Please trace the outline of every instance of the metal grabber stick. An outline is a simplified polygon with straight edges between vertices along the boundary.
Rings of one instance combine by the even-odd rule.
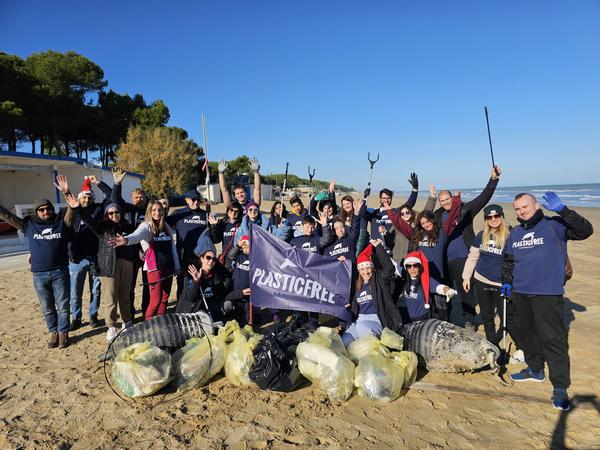
[[[368,182],[367,189],[371,190],[370,189],[373,175],[374,166],[376,162],[378,162],[380,156],[379,152],[376,159],[374,160],[373,161],[370,157],[370,151],[368,154],[368,160],[370,164],[370,177]]]
[[[315,175],[316,169],[313,168],[312,173],[311,175],[311,169],[309,165],[308,167],[308,171],[309,181],[310,185],[311,195],[313,194],[313,179]]]
[[[495,164],[493,150],[491,136],[489,121],[487,106],[484,106],[484,110],[486,118],[487,130],[490,149],[492,162],[493,167],[495,167]]]

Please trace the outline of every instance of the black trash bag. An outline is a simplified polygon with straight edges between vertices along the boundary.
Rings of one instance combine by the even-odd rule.
[[[307,381],[300,373],[297,367],[295,352],[297,345],[307,339],[309,331],[314,331],[315,327],[300,314],[294,314],[289,322],[275,324],[264,331],[265,336],[253,351],[255,362],[249,374],[250,379],[262,389],[283,392],[290,392],[301,386]]]

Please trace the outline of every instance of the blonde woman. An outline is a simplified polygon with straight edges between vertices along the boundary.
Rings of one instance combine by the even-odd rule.
[[[498,315],[502,317],[503,304],[500,292],[502,277],[502,265],[504,245],[510,233],[510,229],[504,218],[504,212],[502,206],[495,204],[490,204],[484,208],[485,225],[483,230],[478,233],[473,242],[462,274],[463,282],[463,287],[467,293],[472,287],[479,304],[486,337],[491,342],[498,345],[502,336],[502,330],[496,330],[495,323],[495,312],[498,311]],[[507,307],[507,319],[511,336],[517,345],[514,333],[512,308]]]
[[[126,237],[118,236],[109,240],[110,244],[115,246],[140,244],[145,255],[143,270],[147,272],[147,277],[150,290],[150,302],[145,314],[145,321],[157,315],[165,314],[174,275],[181,271],[172,230],[165,222],[165,214],[164,207],[158,200],[148,202],[144,220],[133,233]]]

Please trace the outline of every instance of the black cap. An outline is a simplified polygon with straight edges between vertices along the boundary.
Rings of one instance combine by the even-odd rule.
[[[494,214],[500,214],[503,218],[504,216],[504,212],[502,206],[501,206],[497,204],[491,204],[489,205],[488,205],[483,209],[484,217],[487,217]]]
[[[34,211],[37,211],[40,207],[44,206],[48,206],[52,208],[54,211],[54,206],[50,200],[46,199],[42,199],[38,200],[34,200],[33,204]]]

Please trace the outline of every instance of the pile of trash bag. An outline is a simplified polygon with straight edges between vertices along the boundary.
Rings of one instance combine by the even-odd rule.
[[[112,369],[112,380],[114,384],[120,392],[129,397],[141,397],[153,394],[169,383],[171,379],[171,355],[166,351],[162,350],[148,342],[134,344],[123,349],[118,353],[114,361]]]
[[[173,383],[179,392],[194,386],[202,386],[222,370],[225,362],[225,355],[227,343],[231,341],[233,332],[240,329],[237,321],[228,321],[224,327],[219,328],[217,336],[209,335],[203,337],[187,339],[185,346],[175,351],[172,357],[173,369]]]
[[[315,326],[301,314],[295,313],[287,323],[281,322],[265,330],[263,339],[257,344],[253,351],[255,362],[249,373],[249,378],[262,389],[283,392],[290,392],[298,388],[307,381],[299,372],[295,355],[297,345],[307,339],[309,331],[314,331]]]
[[[254,333],[251,326],[247,325],[242,329],[235,329],[232,334],[232,342],[227,346],[225,355],[224,368],[226,377],[233,385],[240,386],[253,384],[248,374],[255,362],[253,351],[262,338],[262,335]]]
[[[351,343],[348,347],[348,352],[353,361],[357,363],[355,373],[354,384],[360,396],[374,400],[385,402],[395,401],[400,395],[402,387],[408,387],[416,381],[418,359],[415,353],[406,351],[389,351],[391,350],[402,350],[403,338],[394,332],[386,328],[379,339],[372,335],[359,338]]]
[[[308,339],[297,346],[296,355],[300,372],[314,384],[326,392],[330,399],[337,402],[344,402],[352,395],[355,366],[349,358],[337,330],[326,327],[320,327],[314,332],[309,334]]]

